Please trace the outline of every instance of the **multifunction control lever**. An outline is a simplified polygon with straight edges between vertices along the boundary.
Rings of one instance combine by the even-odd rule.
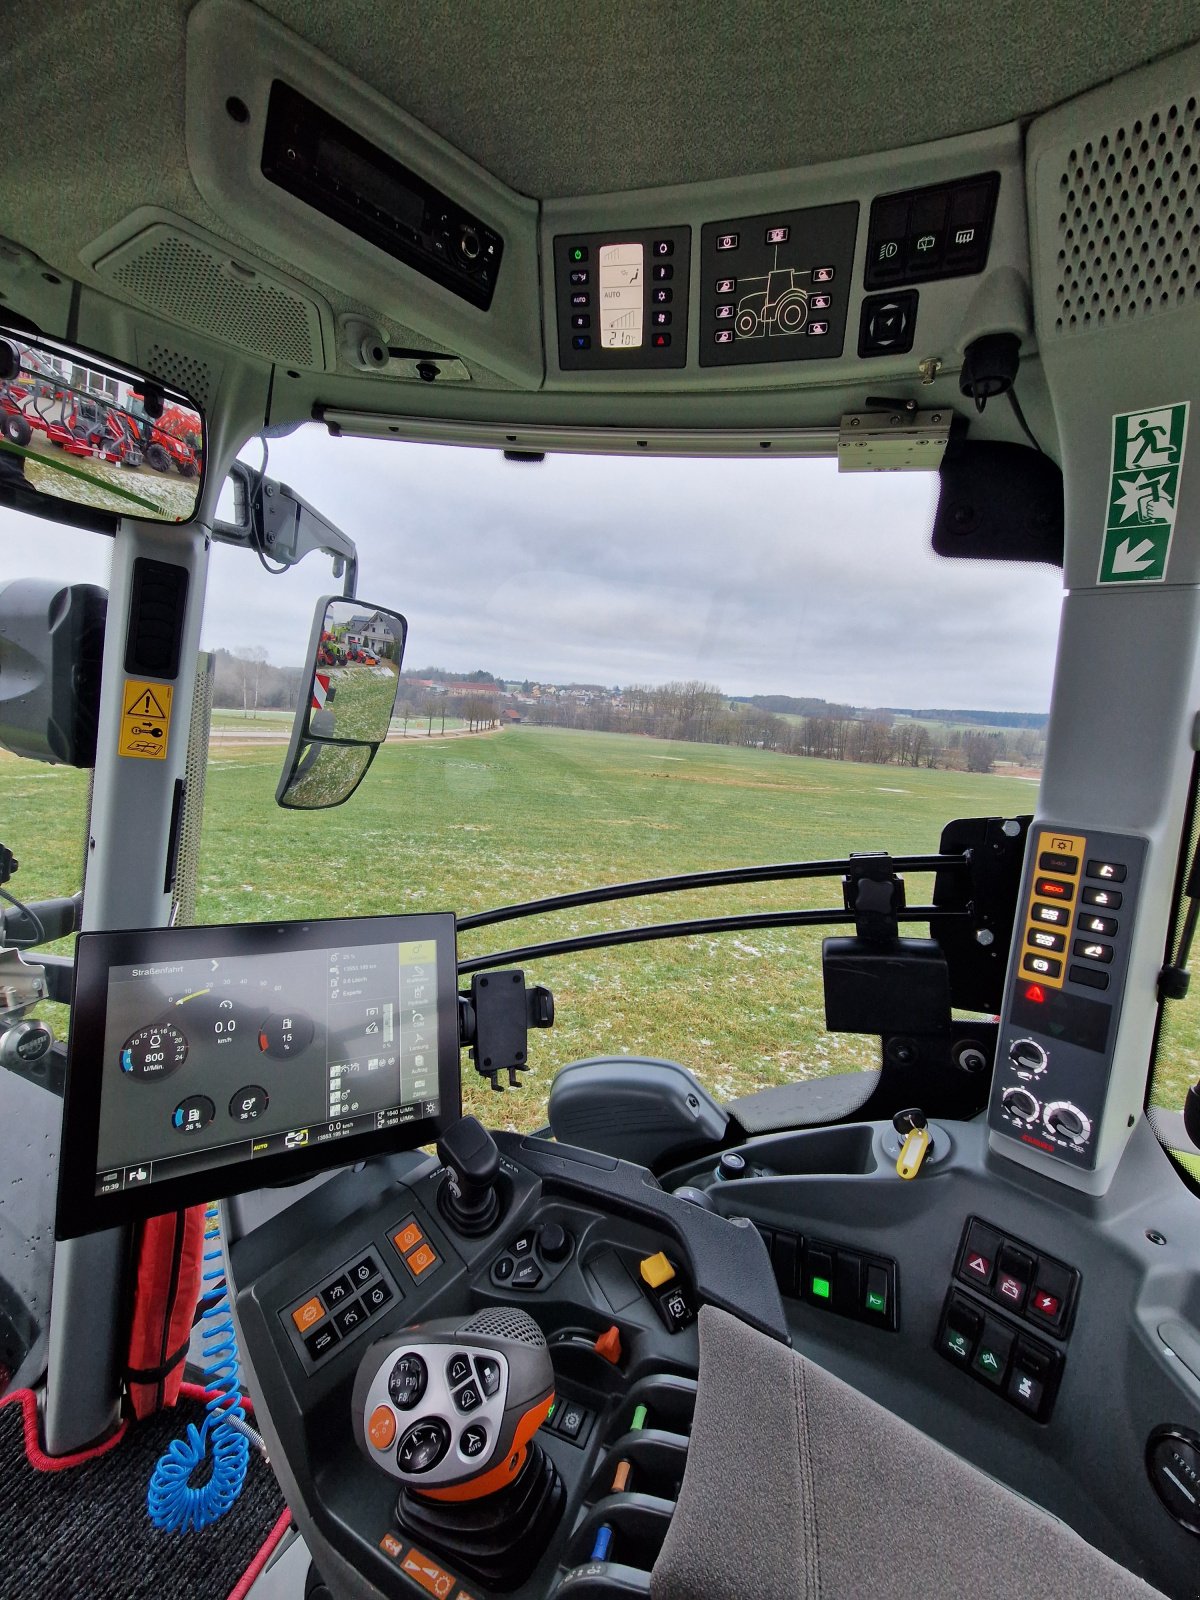
[[[402,1485],[394,1513],[399,1529],[422,1549],[433,1549],[486,1589],[507,1594],[524,1582],[543,1555],[561,1518],[567,1494],[555,1464],[533,1437],[549,1415],[554,1399],[554,1375],[544,1335],[527,1313],[508,1307],[491,1307],[464,1318],[433,1320],[373,1344],[363,1357],[353,1390],[353,1424],[358,1444],[368,1458]]]
[[[505,1488],[520,1474],[531,1438],[548,1414],[554,1397],[554,1375],[545,1339],[536,1323],[523,1311],[503,1307],[484,1309],[468,1318],[436,1319],[374,1343],[364,1354],[355,1383],[352,1402],[356,1439],[369,1460],[393,1477],[430,1498],[477,1499]]]

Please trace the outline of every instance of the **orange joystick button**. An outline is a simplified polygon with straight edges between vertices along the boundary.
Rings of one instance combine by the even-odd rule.
[[[396,1434],[396,1418],[391,1408],[385,1405],[378,1405],[372,1413],[368,1425],[368,1436],[373,1447],[380,1451],[387,1451],[394,1442]]]

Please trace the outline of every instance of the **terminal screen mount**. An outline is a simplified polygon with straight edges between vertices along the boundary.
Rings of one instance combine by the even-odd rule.
[[[313,1173],[379,1153],[425,1145],[461,1113],[454,918],[447,914],[82,934],[78,940],[56,1233],[60,1239]]]

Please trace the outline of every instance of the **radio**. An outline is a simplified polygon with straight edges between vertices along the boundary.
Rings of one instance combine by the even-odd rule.
[[[266,178],[306,204],[484,311],[490,307],[504,245],[497,233],[368,140],[280,80],[273,81],[260,168]]]

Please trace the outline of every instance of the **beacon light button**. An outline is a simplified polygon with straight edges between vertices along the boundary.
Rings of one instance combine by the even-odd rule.
[[[675,1276],[674,1269],[664,1252],[660,1252],[643,1259],[639,1266],[640,1275],[645,1283],[652,1288],[658,1288],[670,1282]]]

